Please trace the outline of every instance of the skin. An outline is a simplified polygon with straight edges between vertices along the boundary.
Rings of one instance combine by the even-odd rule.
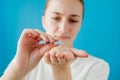
[[[82,20],[83,7],[81,3],[77,0],[51,0],[50,2],[49,0],[48,8],[46,10],[45,14],[42,19],[44,28],[48,34],[52,36],[53,38],[63,42],[63,44],[59,46],[54,48],[48,52],[47,51],[46,56],[51,56],[53,54],[55,56],[60,56],[58,55],[59,53],[62,57],[63,55],[62,53],[61,55],[61,53],[66,52],[70,54],[70,53],[74,54],[70,56],[76,56],[77,58],[77,56],[81,57],[82,56],[78,54],[79,52],[78,50],[71,47],[73,47],[73,42],[78,33],[81,26]],[[82,51],[80,53],[83,53],[82,55],[86,54],[85,53],[86,52]],[[67,55],[69,55],[64,53],[64,55],[66,55],[66,57],[70,57],[68,56]],[[53,60],[49,61],[51,59],[45,61],[48,61],[48,63],[52,61]],[[74,52],[77,51],[78,51],[78,52]],[[55,6],[57,7],[54,7]]]
[[[16,54],[14,58],[11,62],[8,67],[4,73],[4,74],[0,80],[22,80],[31,70],[35,68],[40,61],[46,51],[48,51],[52,48],[56,46],[52,44],[42,45],[39,44],[39,41],[43,40],[47,42],[52,43],[56,40],[54,39],[50,36],[38,30],[26,29],[22,32],[22,33],[18,42],[18,46]]]
[[[82,14],[83,9],[82,5],[79,1],[75,0],[51,0],[45,12],[45,14],[42,18],[42,20],[43,26],[46,31],[46,33],[43,32],[39,30],[27,29],[23,30],[23,31],[19,39],[16,54],[14,58],[9,65],[3,75],[0,80],[22,80],[29,72],[35,68],[40,61],[43,56],[46,63],[50,64],[50,65],[52,69],[54,80],[60,80],[58,79],[65,80],[72,80],[70,68],[70,64],[77,58],[84,58],[88,56],[88,54],[84,51],[73,48],[73,42],[79,31],[80,27],[82,23]],[[54,44],[51,44],[57,40],[62,41],[63,43],[63,44],[59,46],[55,46]],[[40,41],[43,40],[50,44],[43,45],[39,44],[39,40]]]
[[[83,5],[77,0],[50,0],[48,4],[48,6],[45,12],[45,14],[42,19],[44,28],[45,28],[46,32],[52,36],[53,38],[63,42],[63,44],[57,47],[52,48],[49,52],[46,52],[44,58],[46,63],[50,64],[51,65],[54,78],[54,80],[72,80],[70,69],[70,64],[78,57],[84,58],[88,56],[86,52],[81,50],[76,50],[78,49],[73,48],[73,42],[78,33],[82,23],[83,9]]]
[[[68,40],[64,40],[62,41],[62,39],[58,39],[60,40],[65,43],[68,43],[69,41],[69,46],[72,46],[72,44],[79,31],[80,27],[82,23],[83,8],[81,3],[79,1],[75,0],[76,1],[72,0],[50,0],[47,8],[45,14],[45,16],[43,16],[43,25],[47,33],[51,35],[54,38],[58,38],[62,37],[63,34],[65,38],[66,37],[70,37],[70,39]]]

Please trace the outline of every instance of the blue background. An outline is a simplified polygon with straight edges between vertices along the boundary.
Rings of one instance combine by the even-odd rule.
[[[120,80],[120,61],[119,63],[120,59],[120,4],[119,6],[120,0],[85,0],[85,14],[82,27],[75,42],[75,47],[77,48],[86,50],[89,53],[97,57],[103,58],[105,60],[109,63],[110,67],[110,73],[109,80]],[[21,33],[24,28],[38,28],[43,30],[41,22],[41,17],[43,14],[45,4],[45,0],[0,0],[0,76],[2,75],[7,66],[14,56],[16,52],[17,42]]]

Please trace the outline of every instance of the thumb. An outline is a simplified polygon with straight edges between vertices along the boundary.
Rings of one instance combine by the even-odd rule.
[[[87,52],[83,50],[79,50],[77,49],[71,48],[71,50],[74,54],[76,57],[85,58],[89,57],[88,56]]]
[[[53,44],[49,44],[42,46],[40,49],[40,55],[42,56],[47,52],[54,47],[56,46]]]

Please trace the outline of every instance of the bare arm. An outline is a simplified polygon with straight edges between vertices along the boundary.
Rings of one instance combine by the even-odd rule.
[[[45,53],[45,54],[44,58],[46,63],[50,64],[50,67],[51,65],[54,80],[72,80],[71,69],[70,68],[70,64],[78,57],[84,57],[84,58],[88,56],[88,54],[85,54],[87,53],[81,50],[79,50],[72,48],[64,48],[63,46],[61,47],[57,47],[50,50],[49,52]]]
[[[52,70],[54,78],[54,80],[72,80],[71,72],[70,67],[69,65],[65,65],[63,66],[52,66]]]
[[[42,40],[47,41],[45,42],[49,41],[49,43],[54,42],[55,40],[49,36],[44,33],[43,33],[40,31],[35,30],[31,29],[25,29],[22,33],[20,38],[18,42],[18,45],[16,54],[14,58],[9,65],[3,75],[0,80],[23,80],[26,75],[33,69],[34,69],[41,59],[46,51],[48,51],[52,48],[55,46],[53,44],[49,44],[43,45],[39,44],[39,41]]]

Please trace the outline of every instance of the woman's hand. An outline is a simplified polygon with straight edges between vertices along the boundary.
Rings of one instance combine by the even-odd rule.
[[[81,50],[78,50],[74,48],[66,47],[61,45],[57,47],[56,47],[45,53],[44,58],[46,63],[50,64],[52,69],[53,77],[54,80],[72,80],[71,72],[70,68],[70,64],[78,57],[80,58],[84,58],[88,57],[88,55],[85,51]]]
[[[85,51],[76,49],[74,48],[67,47],[61,46],[57,46],[59,47],[55,47],[50,50],[51,51],[46,52],[44,56],[45,62],[52,65],[53,66],[58,66],[58,67],[70,64],[72,62],[78,57],[80,58],[84,58],[88,57],[88,55]]]
[[[43,40],[47,42],[48,43],[53,43],[55,41],[50,35],[46,34],[43,32],[36,30],[29,29],[25,29],[22,33],[20,38],[18,42],[17,52],[14,59],[12,61],[6,70],[3,76],[5,77],[5,80],[16,80],[21,79],[33,69],[34,69],[39,62],[43,56],[45,52],[47,52],[52,48],[55,46],[53,44],[49,44],[43,45],[39,44],[39,41]]]
[[[42,45],[38,43],[42,40],[43,40],[47,42],[48,43],[52,43],[56,41],[49,35],[45,33],[38,30],[35,30],[27,29],[25,30],[24,30],[19,40],[18,44],[18,48],[16,58],[19,64],[19,66],[24,65],[22,64],[26,64],[20,68],[22,68],[22,67],[27,69],[29,71],[35,67],[39,62],[42,57],[43,57],[44,53],[48,51],[55,46],[52,44],[50,44]]]

